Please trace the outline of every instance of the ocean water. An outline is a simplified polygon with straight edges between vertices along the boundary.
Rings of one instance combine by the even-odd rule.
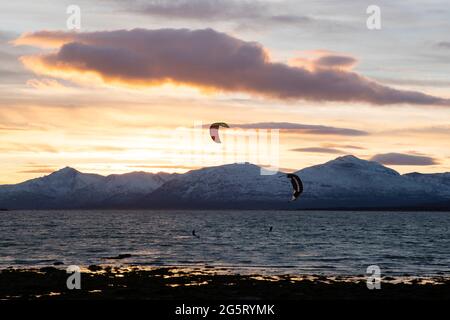
[[[66,265],[115,264],[153,266],[213,266],[266,274],[298,274],[363,275],[369,265],[378,265],[384,275],[450,275],[450,212],[370,212],[292,211],[13,211],[0,213],[0,268],[15,267],[48,266],[59,260]],[[131,253],[131,258],[120,260],[107,260],[103,258]],[[194,228],[199,239],[192,235]],[[269,232],[270,225],[274,231]]]

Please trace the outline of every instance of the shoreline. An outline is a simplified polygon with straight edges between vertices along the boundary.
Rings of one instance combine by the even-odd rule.
[[[109,207],[101,208],[55,208],[21,209],[0,209],[0,213],[32,211],[165,211],[169,210],[176,211],[219,211],[217,210],[226,211],[278,211],[297,212],[301,211],[308,212],[313,212],[317,211],[326,212],[340,212],[344,211],[353,212],[377,212],[379,211],[384,213],[393,212],[402,212],[406,213],[410,212],[429,213],[450,213],[450,207],[425,207],[362,207],[348,208],[344,207],[328,208],[246,208],[227,208],[223,209],[212,207],[200,208],[196,207],[190,208],[171,207],[139,208],[128,207],[122,208],[113,208]]]
[[[373,300],[404,300],[450,300],[450,275],[413,277],[409,276],[381,276],[381,289],[368,290],[366,276],[293,275],[289,274],[271,275],[251,274],[240,274],[227,269],[210,267],[203,268],[169,267],[151,267],[96,265],[81,268],[80,279],[81,289],[68,290],[66,282],[71,275],[62,267],[22,268],[8,268],[0,270],[0,300],[114,300],[118,299],[145,300],[233,300]]]

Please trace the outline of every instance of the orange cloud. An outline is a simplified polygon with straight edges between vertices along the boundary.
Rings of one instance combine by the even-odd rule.
[[[52,31],[40,31],[33,33],[25,33],[17,39],[12,41],[12,45],[13,44],[17,46],[23,45],[27,45],[42,48],[58,48],[67,43],[72,41],[77,36],[77,32]]]
[[[139,85],[152,86],[164,83],[177,83],[207,90],[215,90],[227,92],[243,92],[266,97],[285,100],[331,101],[344,102],[364,102],[377,105],[398,104],[437,105],[450,105],[450,100],[414,91],[399,90],[382,85],[353,72],[347,71],[357,60],[346,56],[324,56],[314,61],[315,69],[311,70],[304,67],[296,67],[270,61],[266,51],[259,43],[247,42],[213,30],[162,29],[158,30],[135,29],[127,30],[81,33],[70,33],[46,31],[23,35],[15,43],[42,46],[51,46],[60,45],[58,51],[40,55],[29,56],[22,58],[23,63],[29,68],[39,74],[44,74],[56,77],[77,79],[82,78],[94,78],[103,82],[122,85]]]

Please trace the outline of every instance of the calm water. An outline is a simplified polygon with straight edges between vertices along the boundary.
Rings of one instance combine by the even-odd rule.
[[[66,264],[87,265],[113,262],[101,258],[131,253],[132,257],[115,263],[158,266],[175,265],[180,266],[204,265],[228,267],[268,273],[364,274],[367,266],[374,264],[379,265],[383,274],[404,275],[423,275],[450,274],[450,213],[384,212],[334,212],[234,211],[15,211],[0,213],[0,268],[25,266],[50,265],[55,261],[61,261]],[[196,238],[191,235],[193,228],[201,238]],[[269,226],[273,226],[273,231],[269,233]]]

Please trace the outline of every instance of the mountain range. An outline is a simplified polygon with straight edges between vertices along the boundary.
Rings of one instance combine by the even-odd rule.
[[[72,168],[67,167],[40,178],[32,179],[16,185],[0,185],[0,208],[13,209],[102,209],[110,208],[131,209],[145,208],[172,209],[364,209],[386,208],[433,209],[450,209],[450,173],[423,174],[417,173],[401,174],[376,162],[363,160],[350,155],[294,172],[303,180],[304,192],[297,201],[290,202],[292,187],[284,172],[279,172],[273,175],[260,175],[260,167],[252,164],[230,164],[194,170],[181,174],[134,172],[120,175],[104,176],[79,172]]]

